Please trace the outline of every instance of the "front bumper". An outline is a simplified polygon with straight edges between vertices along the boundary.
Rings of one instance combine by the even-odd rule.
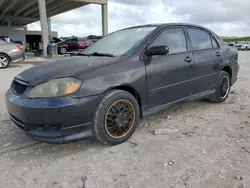
[[[75,99],[71,97],[67,97],[44,99],[30,99],[24,94],[20,96],[13,95],[11,89],[6,92],[6,106],[11,118],[16,125],[25,131],[25,133],[30,137],[42,141],[50,143],[65,143],[73,141],[81,140],[85,138],[89,138],[93,135],[91,129],[93,116],[95,109],[100,98],[100,96],[87,97],[78,99]]]

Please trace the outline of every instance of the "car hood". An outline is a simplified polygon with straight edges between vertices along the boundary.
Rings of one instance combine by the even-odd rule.
[[[71,77],[76,77],[87,71],[112,63],[116,62],[116,61],[121,58],[117,57],[110,57],[80,56],[76,56],[72,57],[69,57],[60,59],[52,62],[46,63],[30,68],[19,74],[16,78],[27,83],[28,85],[33,86],[46,82],[52,79],[73,76]]]
[[[61,42],[62,42],[62,40],[56,37],[52,37],[52,38],[56,43]]]

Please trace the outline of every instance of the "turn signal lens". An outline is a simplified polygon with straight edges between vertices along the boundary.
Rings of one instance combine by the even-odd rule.
[[[71,94],[75,92],[79,89],[81,85],[74,83],[71,83],[67,84],[67,87],[64,93],[66,95]]]

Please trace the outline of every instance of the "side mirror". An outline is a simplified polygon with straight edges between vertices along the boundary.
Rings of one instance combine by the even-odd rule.
[[[169,47],[167,46],[155,46],[150,48],[149,48],[146,53],[148,56],[163,55],[167,55],[169,52]]]

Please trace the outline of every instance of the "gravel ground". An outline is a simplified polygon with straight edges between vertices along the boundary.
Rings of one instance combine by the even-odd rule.
[[[250,83],[250,52],[240,52],[240,71],[237,83],[232,87],[230,95],[226,102],[219,104],[214,104],[204,101],[194,102],[181,105],[146,119],[142,121],[135,133],[129,141],[113,147],[105,146],[94,140],[89,140],[63,145],[50,145],[29,139],[19,128],[15,127],[7,115],[4,103],[4,94],[15,75],[33,65],[19,64],[13,65],[8,69],[0,71],[1,78],[0,99],[0,178],[1,188],[90,188],[188,188],[237,188],[250,187]],[[155,131],[156,135],[151,132]]]

